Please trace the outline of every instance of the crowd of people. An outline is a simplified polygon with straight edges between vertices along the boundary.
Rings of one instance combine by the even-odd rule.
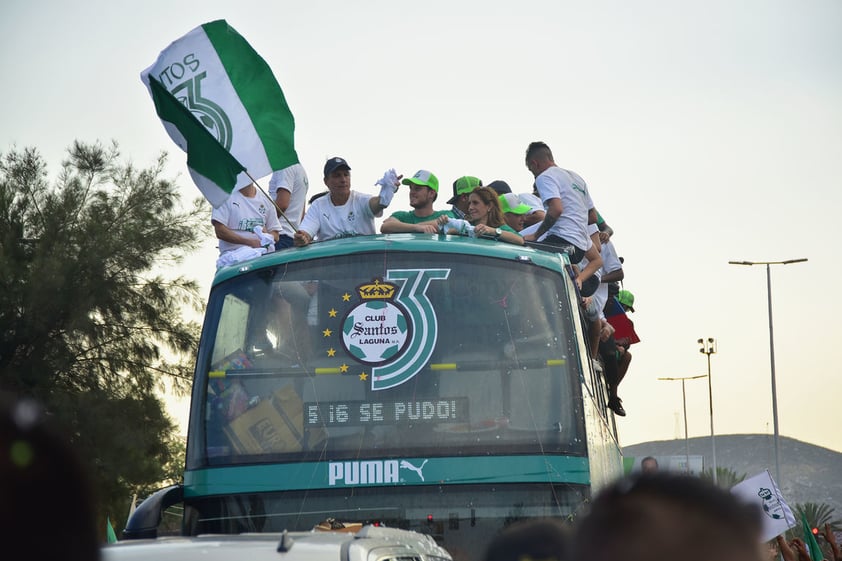
[[[634,474],[619,479],[600,491],[580,516],[563,520],[555,518],[526,519],[509,525],[496,535],[485,551],[484,561],[659,561],[669,559],[691,561],[816,561],[802,539],[796,537],[788,541],[783,534],[768,542],[762,539],[762,511],[757,505],[743,502],[739,497],[707,480],[690,475],[659,471],[655,461]],[[842,555],[831,526],[827,523],[822,534],[830,554],[825,561],[842,561]]]
[[[588,326],[589,346],[595,369],[603,373],[608,393],[608,406],[616,415],[627,415],[617,390],[631,363],[630,346],[638,341],[628,333],[618,333],[609,310],[619,304],[621,312],[633,312],[634,295],[626,290],[620,290],[624,278],[623,261],[613,244],[613,230],[596,209],[587,184],[580,175],[556,165],[551,148],[545,142],[531,142],[526,150],[525,165],[535,178],[531,192],[514,193],[506,181],[496,180],[484,185],[480,177],[465,175],[454,180],[449,210],[434,210],[440,187],[438,178],[428,170],[419,170],[410,177],[404,177],[391,168],[376,183],[380,188],[378,195],[366,194],[351,188],[351,167],[343,157],[331,157],[324,163],[323,180],[327,189],[305,202],[309,185],[307,174],[300,163],[271,174],[268,200],[251,184],[234,193],[225,204],[213,211],[212,220],[219,243],[218,268],[265,253],[336,238],[376,234],[375,219],[381,217],[401,185],[407,185],[411,210],[397,210],[384,219],[380,227],[380,233],[439,233],[482,238],[520,245],[526,244],[569,255],[571,275],[579,291]]]

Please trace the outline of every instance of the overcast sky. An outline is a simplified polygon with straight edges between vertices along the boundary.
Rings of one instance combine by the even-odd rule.
[[[341,155],[351,163],[354,188],[376,194],[374,183],[389,166],[409,175],[422,168],[435,172],[444,188],[437,208],[444,208],[451,181],[464,174],[508,181],[515,191],[529,191],[533,180],[522,160],[528,142],[543,139],[553,148],[557,163],[585,177],[598,209],[615,230],[614,244],[625,259],[626,287],[636,295],[634,322],[643,341],[632,348],[634,359],[620,390],[628,416],[617,420],[622,445],[684,436],[680,383],[657,380],[706,373],[706,361],[695,340],[715,336],[720,351],[711,358],[715,433],[773,433],[766,269],[730,266],[727,261],[808,258],[809,262],[771,268],[780,434],[841,451],[842,360],[829,352],[842,342],[842,304],[833,291],[842,270],[836,226],[842,203],[842,2],[831,0],[596,1],[592,2],[383,1],[165,2],[6,0],[0,4],[0,150],[37,146],[56,175],[66,147],[74,141],[118,141],[126,158],[145,167],[162,151],[170,152],[169,175],[177,177],[186,201],[199,195],[186,172],[185,157],[166,135],[139,75],[169,43],[206,21],[225,18],[265,58],[276,74],[297,121],[296,148],[311,178],[311,194],[322,190],[321,170],[325,157]],[[710,436],[708,384],[705,378],[687,383],[689,436]],[[214,271],[215,239],[209,239],[202,251],[190,257],[184,268],[207,292]],[[392,209],[409,208],[405,192],[399,192]]]

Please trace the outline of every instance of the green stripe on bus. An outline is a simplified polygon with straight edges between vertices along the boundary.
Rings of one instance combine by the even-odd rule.
[[[386,487],[420,485],[490,484],[517,483],[553,483],[590,484],[589,461],[584,457],[562,456],[484,456],[470,457],[409,458],[376,460],[353,460],[333,462],[311,462],[219,467],[185,471],[185,496],[192,497],[241,493],[256,493],[277,491],[382,486]],[[381,481],[360,483],[366,479],[364,471],[371,480],[376,473]],[[397,477],[389,481],[389,473],[396,473]],[[354,483],[346,483],[346,478]]]

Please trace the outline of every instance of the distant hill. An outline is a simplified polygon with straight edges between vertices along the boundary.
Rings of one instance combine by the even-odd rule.
[[[794,507],[795,503],[825,503],[836,510],[832,513],[835,519],[842,520],[842,453],[794,439],[781,436],[779,440],[781,477],[782,481],[777,482],[787,503]],[[719,435],[715,436],[717,461],[717,466],[728,468],[740,475],[744,473],[749,477],[765,469],[775,478],[774,441],[772,435],[747,434],[743,435]],[[623,447],[623,454],[627,457],[685,455],[685,439],[647,442]],[[703,455],[706,469],[712,466],[711,437],[697,437],[689,439],[689,455]]]

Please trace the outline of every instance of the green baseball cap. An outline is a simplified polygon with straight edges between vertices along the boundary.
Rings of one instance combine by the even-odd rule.
[[[460,195],[471,193],[476,188],[483,185],[482,181],[479,178],[471,176],[462,176],[453,183],[453,197],[447,201],[447,204],[454,204]]]
[[[633,308],[635,297],[631,292],[627,290],[622,290],[618,292],[616,297],[619,302],[623,305],[629,308],[630,312],[634,312],[634,306]]]
[[[439,186],[437,176],[426,170],[418,170],[412,177],[403,179],[401,183],[405,185],[413,184],[426,186],[436,192],[438,192]]]
[[[530,206],[523,203],[515,193],[505,193],[498,196],[503,213],[510,213],[518,215],[523,215],[528,214],[532,210]]]

